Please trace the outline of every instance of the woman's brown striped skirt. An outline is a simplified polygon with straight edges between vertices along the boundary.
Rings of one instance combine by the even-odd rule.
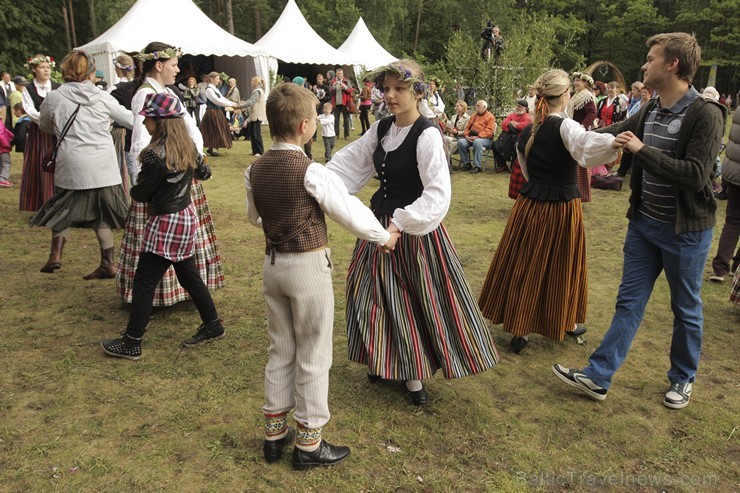
[[[390,254],[382,254],[374,243],[358,240],[349,269],[346,290],[346,312],[350,360],[368,365],[369,373],[393,380],[428,379],[441,367],[445,378],[457,378],[478,373],[492,368],[498,362],[498,355],[489,330],[472,294],[459,259],[444,226],[440,226],[425,236],[403,234]],[[380,222],[387,226],[389,217],[381,217]]]
[[[516,201],[498,247],[493,257],[478,303],[484,315],[495,324],[502,324],[505,331],[517,336],[523,336],[534,333],[559,341],[563,339],[565,330],[572,330],[576,323],[584,323],[587,309],[587,269],[581,199],[574,199],[567,202],[549,202],[533,200],[521,195]]]
[[[208,149],[213,148],[231,148],[233,144],[230,130],[228,122],[222,110],[209,107],[206,111],[199,128],[203,137],[204,147]]]
[[[40,130],[37,124],[32,123],[28,131],[26,149],[24,155],[21,181],[19,205],[20,211],[38,211],[44,203],[54,195],[54,174],[43,172],[41,167],[43,159],[54,146],[56,141],[55,137]]]

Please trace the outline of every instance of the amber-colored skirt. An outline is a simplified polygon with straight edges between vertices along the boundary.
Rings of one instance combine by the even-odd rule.
[[[587,265],[581,200],[577,198],[566,202],[549,202],[534,200],[520,195],[516,201],[500,242],[492,260],[479,300],[479,305],[484,316],[496,324],[502,324],[505,331],[517,336],[523,336],[534,333],[559,341],[563,339],[565,330],[572,330],[576,323],[584,323],[587,309]]]
[[[208,108],[204,115],[199,128],[203,137],[204,147],[209,149],[214,148],[231,148],[233,144],[229,124],[222,110],[212,108]]]

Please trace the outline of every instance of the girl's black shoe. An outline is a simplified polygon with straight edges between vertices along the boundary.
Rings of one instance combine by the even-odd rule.
[[[515,354],[519,354],[528,344],[528,340],[522,337],[516,336],[511,339],[510,344]]]

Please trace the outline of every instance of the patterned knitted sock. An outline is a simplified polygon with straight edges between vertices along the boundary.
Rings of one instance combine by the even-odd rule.
[[[287,413],[281,413],[279,414],[265,414],[265,440],[270,441],[280,440],[285,437],[288,431],[287,420]]]
[[[296,447],[307,452],[312,452],[319,448],[321,440],[321,428],[306,428],[301,423],[297,423]]]

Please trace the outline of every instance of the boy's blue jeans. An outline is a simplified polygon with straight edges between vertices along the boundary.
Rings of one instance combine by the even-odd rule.
[[[709,229],[678,234],[674,232],[675,225],[656,221],[636,211],[634,219],[630,221],[623,248],[624,256],[623,274],[617,297],[616,310],[611,324],[600,345],[589,358],[589,365],[582,371],[597,385],[609,389],[613,375],[624,361],[641,322],[656,279],[663,270],[670,289],[672,311],[674,315],[673,334],[670,352],[671,367],[668,372],[668,380],[673,383],[694,382],[701,352],[703,324],[701,292],[703,272],[711,243],[713,230]]]

